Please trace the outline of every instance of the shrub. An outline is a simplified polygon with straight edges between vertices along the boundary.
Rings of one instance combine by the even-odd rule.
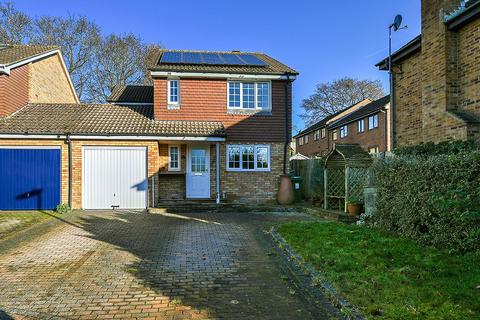
[[[65,214],[69,212],[70,210],[70,208],[68,204],[64,203],[59,203],[61,204],[58,204],[55,211],[58,213],[63,214]]]
[[[463,141],[458,141],[447,141],[436,144],[430,142],[428,143],[424,143],[419,145],[402,147],[396,149],[394,153],[398,156],[417,156],[428,157],[436,155],[455,154],[480,150],[480,147],[477,142],[471,140]]]
[[[383,160],[379,159],[374,163],[373,167],[378,193],[375,213],[366,221],[367,225],[374,225],[412,238],[425,245],[431,245],[453,251],[476,251],[480,249],[480,151],[473,149],[426,157],[424,153],[420,155],[396,156]]]

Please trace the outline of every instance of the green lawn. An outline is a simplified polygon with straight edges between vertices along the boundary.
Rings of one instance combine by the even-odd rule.
[[[54,212],[50,211],[0,211],[0,239],[5,238],[19,231],[27,228],[33,225],[44,221],[60,215]]]
[[[338,223],[299,222],[282,225],[278,231],[294,249],[304,257],[306,261],[321,271],[324,275],[350,303],[352,303],[367,319],[480,319],[480,254],[454,255],[432,248],[422,247],[410,240],[402,238],[380,231],[353,225],[346,225]]]

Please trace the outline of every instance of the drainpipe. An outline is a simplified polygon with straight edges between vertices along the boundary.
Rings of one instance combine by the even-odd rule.
[[[219,204],[220,204],[220,200],[221,196],[220,197],[221,192],[220,185],[220,145],[217,141],[216,146],[216,203]]]
[[[70,138],[70,133],[67,133],[66,138],[66,142],[68,145],[68,171],[69,173],[68,178],[68,205],[71,210],[72,206],[72,142]]]
[[[288,92],[288,88],[290,81],[290,75],[289,73],[285,73],[287,79],[285,83],[285,139],[284,152],[283,173],[287,175],[287,160],[288,146],[290,142],[289,125],[289,113],[288,111],[289,107]]]

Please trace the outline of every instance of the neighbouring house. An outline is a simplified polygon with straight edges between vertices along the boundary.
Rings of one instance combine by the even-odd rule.
[[[392,55],[394,82],[394,135],[397,147],[430,142],[436,143],[453,139],[464,140],[469,139],[480,140],[480,0],[463,1],[457,0],[422,0],[421,9],[422,33]],[[377,64],[380,70],[388,70],[388,57]]]
[[[385,152],[390,150],[390,146],[389,137],[390,133],[389,108],[389,95],[374,101],[367,99],[362,101],[323,119],[302,131],[295,136],[297,147],[297,152],[303,155],[311,157],[326,155],[334,147],[335,143],[359,144],[364,150],[373,153]]]
[[[287,171],[289,146],[291,139],[291,123],[292,83],[299,73],[274,59],[262,53],[159,50],[154,64],[150,68],[153,86],[117,86],[105,104],[80,104],[65,100],[61,103],[27,102],[16,110],[10,110],[0,122],[0,179],[5,190],[0,197],[0,209],[51,209],[59,203],[69,203],[73,208],[96,209],[127,208],[143,208],[157,205],[163,200],[188,199],[203,199],[221,201],[275,201],[280,175]]]
[[[78,103],[79,101],[69,75],[58,47],[38,45],[12,45],[0,44],[0,119],[13,113],[29,103],[55,103],[59,102],[70,103]]]

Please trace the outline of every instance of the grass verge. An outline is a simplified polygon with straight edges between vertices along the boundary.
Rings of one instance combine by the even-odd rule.
[[[480,254],[455,255],[429,247],[422,247],[413,241],[396,236],[379,230],[338,223],[296,222],[280,226],[278,230],[284,239],[309,263],[322,272],[325,276],[349,302],[356,306],[360,313],[369,319],[480,319]]]
[[[0,211],[0,240],[5,238],[17,232],[25,229],[38,223],[57,217],[62,216],[56,212],[50,211]]]

